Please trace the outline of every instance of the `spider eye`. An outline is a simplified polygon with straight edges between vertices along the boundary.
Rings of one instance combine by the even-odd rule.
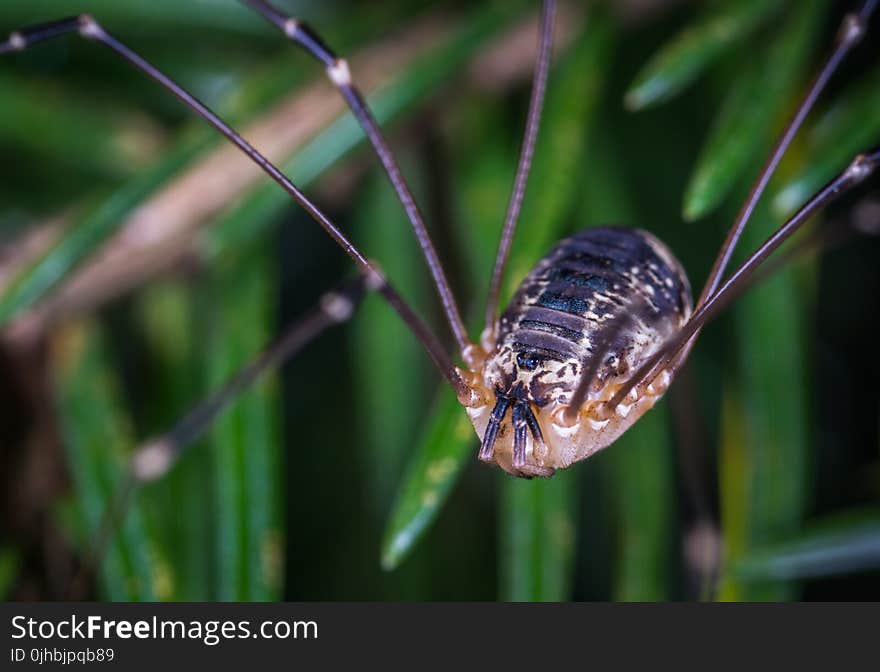
[[[542,364],[545,359],[533,353],[521,352],[517,354],[516,360],[519,368],[528,371],[532,371]]]

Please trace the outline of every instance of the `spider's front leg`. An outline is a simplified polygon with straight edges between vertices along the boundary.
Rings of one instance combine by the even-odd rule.
[[[437,338],[380,272],[338,226],[303,192],[279,169],[206,105],[158,68],[109,33],[88,14],[28,27],[11,33],[5,42],[0,43],[0,54],[15,51],[21,51],[35,44],[64,35],[74,34],[103,45],[158,83],[208,123],[256,164],[294,199],[328,234],[367,275],[375,279],[376,291],[400,317],[420,342],[435,365],[462,399],[468,398],[471,392],[454,366]]]
[[[347,60],[338,56],[308,25],[299,19],[285,14],[265,0],[242,0],[243,4],[247,5],[281,30],[284,35],[302,48],[325,67],[328,78],[340,93],[357,120],[374,149],[406,213],[429,268],[447,320],[460,352],[465,359],[473,347],[441,262],[424,222],[424,218],[400,169],[392,151],[363,95],[355,83]]]

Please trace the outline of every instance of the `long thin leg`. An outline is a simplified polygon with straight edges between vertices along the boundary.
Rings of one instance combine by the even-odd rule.
[[[860,155],[847,168],[804,204],[798,212],[767,239],[693,314],[687,324],[656,353],[643,364],[607,403],[609,409],[614,409],[636,385],[650,384],[654,378],[671,365],[673,369],[681,364],[680,358],[673,364],[678,354],[702,327],[747,288],[753,278],[753,274],[768,257],[774,251],[812,217],[847,192],[868,178],[880,165],[880,148],[869,153]]]
[[[771,258],[751,276],[747,284],[743,287],[743,291],[748,291],[752,287],[760,284],[780,270],[787,267],[801,259],[809,256],[826,253],[845,245],[860,237],[876,236],[880,231],[867,228],[863,230],[850,218],[844,220],[826,222],[804,234],[797,240],[791,243],[788,247]],[[879,221],[876,226],[880,227]]]
[[[539,54],[535,66],[526,125],[512,192],[510,197],[490,283],[485,314],[485,329],[490,330],[493,340],[495,327],[498,315],[501,287],[524,196],[530,170],[544,101],[551,54],[555,8],[555,0],[545,0],[542,7],[542,12]]]
[[[322,296],[317,306],[286,328],[278,338],[228,380],[223,386],[196,406],[164,434],[150,440],[136,449],[132,455],[123,481],[106,507],[82,567],[74,578],[68,591],[70,599],[82,599],[87,572],[93,571],[100,563],[115,529],[122,520],[133,497],[140,486],[161,477],[171,470],[182,454],[242,392],[268,371],[276,368],[295,355],[329,328],[346,322],[354,313],[370,285],[370,276],[361,274]]]
[[[794,114],[788,123],[759,174],[728,232],[697,302],[697,308],[703,305],[717,288],[731,259],[734,249],[779,163],[815,103],[846,56],[862,39],[866,31],[871,15],[880,0],[865,0],[860,10],[847,14],[842,21],[833,50],[816,75]],[[681,349],[676,366],[680,366],[686,359],[698,335],[698,330],[687,345]]]
[[[330,327],[344,323],[351,318],[367,290],[371,289],[368,276],[362,274],[323,295],[318,305],[291,325],[272,343],[233,376],[218,390],[191,410],[163,435],[153,439],[136,450],[131,460],[131,472],[134,479],[139,482],[151,481],[161,477],[171,468],[186,447],[193,443],[213,422],[229,404],[266,372],[276,368],[295,355]]]
[[[67,34],[77,34],[85,38],[102,44],[160,84],[205,120],[252,160],[300,204],[367,274],[378,293],[389,303],[419,340],[439,370],[454,388],[461,399],[470,399],[470,392],[437,339],[397,292],[384,278],[378,270],[328,217],[275,166],[238,134],[209,108],[178,84],[142,57],[109,34],[88,14],[33,26],[11,33],[8,39],[0,45],[0,54],[12,51],[20,51],[34,44]]]
[[[874,236],[880,233],[880,222],[876,231],[867,226],[864,231],[852,225],[842,226],[832,223],[813,230],[759,267],[755,271],[738,290],[738,295],[743,293],[801,257],[820,252],[825,252],[847,243],[860,236]],[[632,325],[639,313],[644,307],[644,301],[641,305],[628,305],[612,322],[608,329],[600,335],[591,353],[591,357],[579,384],[571,398],[565,413],[565,419],[573,424],[577,419],[578,413],[586,398],[601,363],[610,351],[617,336],[625,329]],[[677,371],[682,363],[681,350],[672,369]],[[645,379],[649,382],[655,377],[648,372]]]
[[[433,278],[445,314],[462,355],[466,355],[471,344],[458,307],[438,256],[424,223],[423,218],[409,187],[381,130],[363,96],[353,81],[347,61],[337,56],[310,27],[296,18],[286,15],[264,0],[241,0],[242,3],[250,7],[276,26],[290,39],[325,66],[328,77],[343,97],[375,150],[408,216]]]
[[[760,172],[726,237],[712,268],[697,304],[702,305],[717,288],[744,229],[782,157],[808,114],[845,57],[861,40],[866,31],[870,17],[880,0],[866,0],[859,11],[846,15],[839,30],[833,50],[817,74]]]

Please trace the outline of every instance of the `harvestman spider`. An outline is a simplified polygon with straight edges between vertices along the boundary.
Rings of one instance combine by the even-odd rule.
[[[867,178],[880,165],[880,149],[857,156],[847,168],[804,203],[801,208],[725,279],[725,274],[736,245],[781,158],[838,66],[864,35],[878,0],[867,0],[844,18],[832,51],[819,70],[759,174],[726,237],[694,307],[684,270],[664,244],[645,231],[623,228],[589,229],[558,243],[525,278],[507,310],[499,316],[500,289],[525,191],[548,77],[555,8],[554,0],[543,1],[539,46],[524,137],[490,284],[483,331],[478,343],[471,340],[418,206],[376,121],[353,80],[349,67],[305,24],[280,12],[266,0],[241,0],[325,66],[328,77],[349,106],[377,154],[407,214],[426,261],[463,365],[456,366],[433,334],[374,265],[304,193],[211,110],[150,63],[107,32],[91,16],[84,15],[18,30],[0,45],[0,54],[23,50],[37,43],[71,33],[102,44],[167,89],[255,162],[308,212],[357,264],[362,274],[333,292],[227,384],[165,434],[141,447],[133,457],[128,491],[137,484],[160,477],[230,400],[264,371],[286,359],[328,327],[348,320],[366,290],[376,291],[404,321],[457,394],[481,440],[479,458],[520,477],[548,476],[610,445],[665,393],[690,351],[703,326],[746,289],[765,260],[815,214]]]

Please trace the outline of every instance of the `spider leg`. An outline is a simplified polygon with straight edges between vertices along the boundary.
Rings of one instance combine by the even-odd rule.
[[[682,358],[678,355],[689,343],[702,327],[748,288],[754,278],[753,274],[777,248],[802,227],[813,216],[872,175],[880,166],[880,147],[868,153],[859,155],[848,167],[812,197],[786,222],[780,227],[732,273],[716,292],[695,310],[687,324],[639,368],[608,402],[610,408],[615,408],[636,385],[648,385],[663,371],[674,372],[682,363]]]
[[[161,477],[173,466],[184,449],[195,441],[212,423],[225,408],[267,371],[278,367],[296,354],[330,327],[344,323],[351,318],[367,291],[371,289],[368,276],[361,274],[322,296],[318,305],[285,329],[281,335],[227,381],[225,385],[195,407],[162,436],[152,439],[137,449],[132,457],[130,470],[133,477],[139,482],[151,481]]]
[[[576,421],[581,407],[586,400],[591,386],[602,363],[611,350],[619,335],[632,326],[637,318],[650,319],[649,306],[645,299],[638,297],[620,310],[617,315],[612,318],[611,324],[597,335],[595,344],[591,348],[589,360],[585,364],[581,379],[569,402],[564,414],[565,420],[572,423]]]
[[[867,31],[870,19],[880,0],[864,0],[859,10],[847,14],[841,23],[833,49],[819,70],[758,175],[725,238],[697,302],[697,308],[703,305],[718,288],[738,242],[743,232],[780,161],[809,113],[846,56],[862,39]],[[680,366],[686,359],[699,332],[697,331],[687,346],[682,349],[676,366]]]
[[[802,258],[827,252],[847,244],[861,237],[869,237],[876,236],[880,231],[875,229],[880,226],[880,221],[875,227],[867,226],[863,228],[850,216],[842,220],[824,222],[805,233],[755,271],[743,289],[745,291],[761,283],[773,275],[778,271]]]
[[[485,329],[489,331],[490,339],[494,339],[502,282],[521,208],[531,166],[544,101],[551,54],[555,8],[555,1],[545,0],[542,7],[541,29],[538,59],[535,64],[531,94],[526,124],[513,187],[507,209],[491,278],[487,301],[485,317]]]
[[[875,170],[877,159],[877,151],[860,156],[842,173],[808,201],[798,212],[775,233],[718,289],[735,246],[782,157],[817,100],[846,56],[862,39],[867,30],[869,21],[880,0],[864,0],[859,10],[847,14],[842,21],[833,49],[815,77],[760,172],[726,237],[712,268],[688,324],[631,376],[608,403],[614,409],[636,385],[648,384],[664,371],[672,373],[684,363],[703,325],[735,296],[744,291],[753,272],[761,262],[814,213],[823,208]],[[715,295],[724,293],[722,304],[714,300]],[[829,191],[832,185],[837,185],[836,191]],[[679,342],[685,333],[688,340]],[[711,305],[716,306],[709,311],[703,311]]]
[[[181,456],[242,392],[268,371],[278,367],[301,351],[330,327],[344,323],[352,317],[367,291],[371,289],[369,276],[362,273],[322,296],[317,306],[287,327],[281,335],[235,374],[219,389],[201,402],[172,426],[167,432],[140,445],[131,455],[125,477],[105,508],[94,538],[80,571],[71,584],[70,597],[75,598],[81,593],[86,571],[95,569],[100,563],[114,531],[124,517],[131,499],[142,485],[160,478],[172,469]]]
[[[74,34],[103,45],[161,85],[206,121],[253,161],[301,205],[343,249],[369,277],[376,290],[398,314],[421,343],[439,370],[454,388],[460,399],[469,399],[471,393],[437,339],[418,316],[375,267],[334,223],[283,173],[202,102],[149,62],[107,32],[90,15],[81,15],[13,31],[5,42],[0,42],[0,54],[23,50],[37,43],[68,34]]]
[[[829,225],[816,229],[797,241],[788,248],[759,267],[750,275],[736,291],[738,296],[791,262],[796,258],[821,250],[827,250],[845,243],[860,235],[873,235],[873,231],[861,231],[851,226],[842,227]],[[637,316],[646,316],[644,309],[646,304],[643,299],[640,305],[628,306],[615,318],[607,331],[600,333],[592,351],[590,360],[577,389],[573,395],[565,412],[565,419],[573,423],[577,417],[577,413],[587,397],[590,386],[602,361],[611,349],[614,341],[621,332],[632,325]],[[676,372],[683,363],[684,358],[680,354],[672,369]],[[650,384],[662,368],[655,368],[656,374],[646,376],[645,382]]]
[[[359,89],[354,82],[347,61],[337,56],[308,25],[294,17],[285,15],[266,0],[240,0],[246,5],[275,25],[291,40],[324,65],[329,79],[341,94],[371,143],[405,210],[426,260],[441,301],[443,309],[460,351],[465,358],[471,344],[457,304],[437,253],[426,227],[421,213],[383,133]]]
[[[865,0],[860,10],[847,14],[841,24],[833,50],[819,70],[760,172],[728,233],[710,272],[697,305],[703,304],[718,287],[738,241],[758,202],[765,190],[782,157],[817,100],[846,56],[862,39],[867,30],[870,17],[880,0]]]

